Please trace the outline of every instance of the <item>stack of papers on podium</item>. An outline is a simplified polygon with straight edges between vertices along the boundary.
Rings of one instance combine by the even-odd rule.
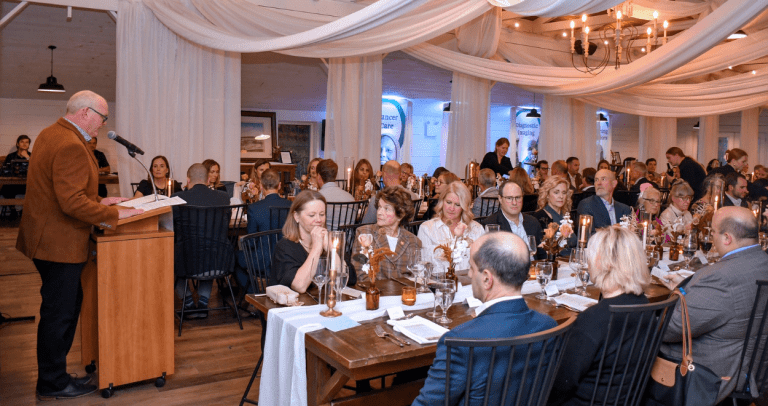
[[[143,209],[145,212],[163,207],[185,204],[187,202],[177,196],[172,198],[162,195],[157,195],[158,199],[159,200],[155,201],[155,195],[142,196],[144,197],[129,200],[118,204],[119,206],[128,207],[132,207],[136,209]]]
[[[420,316],[416,316],[411,319],[403,320],[388,320],[387,323],[393,326],[395,330],[402,333],[419,344],[423,344],[436,343],[442,335],[449,331],[449,330],[435,323]]]

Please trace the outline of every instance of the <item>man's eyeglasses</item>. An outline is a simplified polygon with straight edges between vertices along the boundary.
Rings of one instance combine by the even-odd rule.
[[[97,114],[102,118],[102,124],[106,122],[108,120],[108,116],[106,115],[104,115],[93,108],[91,107],[87,107],[91,110]]]
[[[685,201],[690,201],[694,198],[691,196],[673,196],[676,198]]]
[[[543,167],[539,168],[539,171],[546,172],[550,171],[549,170],[549,168],[547,167]]]
[[[522,195],[520,196],[501,196],[502,200],[503,198],[507,203],[511,203],[514,201],[522,201],[523,197]]]

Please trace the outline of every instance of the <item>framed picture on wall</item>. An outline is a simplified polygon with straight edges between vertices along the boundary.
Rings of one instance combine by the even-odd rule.
[[[263,158],[272,158],[273,148],[277,145],[276,136],[276,113],[272,112],[241,111],[241,159],[245,160]]]

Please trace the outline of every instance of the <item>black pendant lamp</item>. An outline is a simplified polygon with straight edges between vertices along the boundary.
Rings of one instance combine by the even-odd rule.
[[[533,102],[534,108],[532,108],[530,112],[526,114],[526,117],[529,118],[541,118],[541,115],[540,115],[535,107],[535,92]]]
[[[56,46],[51,45],[48,47],[51,51],[51,76],[47,77],[46,83],[41,84],[38,89],[39,92],[58,92],[60,93],[65,92],[64,86],[58,83],[56,77],[53,76],[53,50],[56,49]]]
[[[608,122],[608,120],[603,113],[599,113],[599,115],[597,121],[598,122]]]

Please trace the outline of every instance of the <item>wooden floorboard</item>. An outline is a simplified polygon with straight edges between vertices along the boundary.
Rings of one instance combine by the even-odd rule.
[[[156,388],[153,380],[118,387],[111,399],[104,399],[98,392],[81,398],[63,401],[38,401],[34,395],[37,376],[36,353],[36,329],[39,318],[40,297],[39,292],[41,282],[32,262],[14,248],[18,231],[18,222],[0,218],[0,311],[7,317],[35,316],[35,321],[0,325],[0,405],[62,404],[75,406],[82,405],[237,405],[260,355],[261,326],[257,318],[244,318],[241,332],[232,311],[211,312],[207,319],[184,321],[182,337],[175,336],[175,352],[176,374],[168,376],[165,387]],[[85,376],[84,366],[80,363],[80,334],[78,330],[68,358],[68,371]],[[251,391],[251,398],[257,399],[260,384],[257,378]],[[221,300],[215,288],[210,302],[220,306]],[[241,318],[247,313],[241,312]]]

